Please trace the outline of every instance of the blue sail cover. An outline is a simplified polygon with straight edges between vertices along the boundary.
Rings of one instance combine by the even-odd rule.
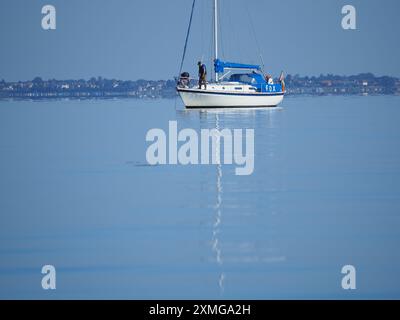
[[[214,63],[215,72],[219,73],[223,73],[225,68],[232,69],[248,69],[261,71],[261,67],[258,65],[243,64],[230,62],[225,62],[218,59],[216,59]]]
[[[261,71],[261,66],[257,65],[242,64],[229,62],[224,62],[218,59],[214,62],[215,71],[219,73],[224,72],[224,69],[243,69],[252,70],[252,72],[246,73],[235,74],[231,75],[229,80],[246,84],[253,86],[258,92],[267,93],[282,93],[282,87],[281,83],[272,84],[268,84],[265,79],[263,75],[255,71]]]

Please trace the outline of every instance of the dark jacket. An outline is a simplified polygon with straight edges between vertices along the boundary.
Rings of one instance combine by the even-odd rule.
[[[199,66],[199,77],[203,76],[207,74],[206,66],[207,65],[203,64]]]

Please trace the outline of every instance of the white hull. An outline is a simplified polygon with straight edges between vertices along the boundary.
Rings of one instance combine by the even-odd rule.
[[[282,102],[284,96],[284,92],[278,93],[227,93],[223,93],[219,91],[179,88],[178,91],[184,103],[187,108],[232,108],[236,107],[240,108],[269,107],[274,107],[278,105]]]

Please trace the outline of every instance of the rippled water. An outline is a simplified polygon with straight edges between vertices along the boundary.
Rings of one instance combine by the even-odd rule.
[[[0,101],[0,298],[161,298],[256,299],[279,298],[400,298],[400,97],[288,97],[280,108],[263,110],[187,111],[173,101],[113,100],[22,102]],[[198,131],[205,128],[255,128],[255,170],[251,176],[236,176],[234,165],[149,166],[146,161],[146,132],[152,128],[168,129],[169,120],[177,120],[179,129],[192,128]],[[47,263],[57,268],[57,290],[45,292],[41,287],[41,269]],[[357,290],[347,292],[341,288],[341,268],[349,263],[357,269]]]

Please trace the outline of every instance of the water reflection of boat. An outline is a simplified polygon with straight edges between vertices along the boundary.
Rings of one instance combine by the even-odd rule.
[[[221,268],[223,264],[222,251],[219,236],[220,230],[220,226],[222,222],[222,191],[223,193],[222,186],[222,166],[220,162],[217,166],[217,178],[216,187],[217,195],[215,209],[215,220],[213,225],[212,238],[212,248],[215,255],[216,261]],[[218,285],[222,294],[224,290],[225,273],[221,270],[219,277]],[[216,129],[220,131],[219,121],[219,117],[216,113]],[[220,150],[216,150],[216,152],[220,152]]]
[[[217,290],[220,296],[230,296],[240,285],[237,271],[241,269],[241,277],[254,277],[261,276],[259,283],[264,283],[268,277],[265,273],[253,272],[261,267],[266,272],[286,262],[286,258],[281,247],[280,236],[276,231],[280,229],[276,224],[281,214],[281,210],[276,200],[283,187],[282,170],[277,161],[281,156],[280,130],[282,109],[278,108],[252,110],[248,109],[244,110],[231,109],[177,110],[178,117],[184,125],[191,126],[195,123],[198,130],[205,129],[213,129],[213,135],[226,128],[247,127],[262,128],[259,132],[259,155],[263,160],[258,169],[267,172],[268,179],[238,179],[234,174],[234,169],[228,165],[216,164],[213,168],[203,169],[199,181],[201,194],[201,207],[207,206],[207,220],[201,222],[207,226],[207,240],[203,243],[207,247],[208,255],[205,259],[212,268],[212,290]],[[223,145],[217,143],[215,152],[220,152]]]

